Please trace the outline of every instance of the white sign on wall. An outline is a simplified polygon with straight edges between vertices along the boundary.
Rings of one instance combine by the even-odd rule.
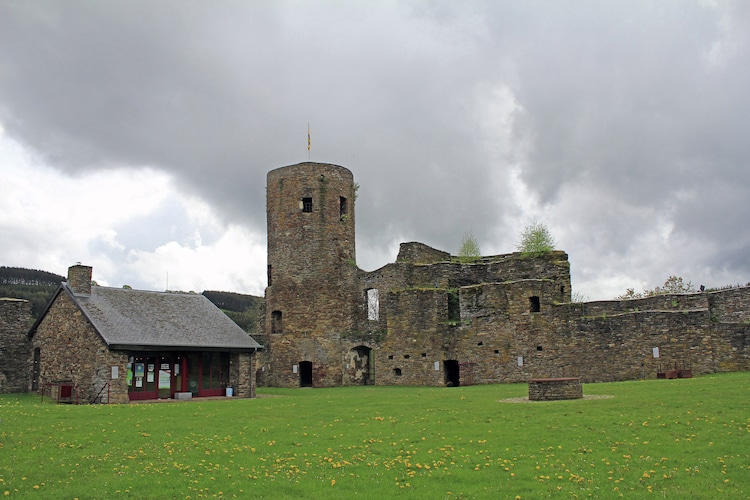
[[[518,356],[517,361],[519,367],[523,366],[523,358],[522,356]]]
[[[434,369],[435,371],[439,371],[440,370],[439,361],[435,361],[434,364]]]
[[[659,351],[659,347],[654,347],[653,350],[653,358],[659,358],[660,356]]]
[[[293,373],[296,374],[298,373],[298,365],[293,365]]]
[[[117,379],[119,375],[119,367],[117,366],[112,366],[111,369],[111,379]]]

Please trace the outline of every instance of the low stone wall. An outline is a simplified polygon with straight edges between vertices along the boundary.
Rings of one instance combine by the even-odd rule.
[[[529,400],[536,401],[547,401],[573,399],[579,399],[583,397],[581,381],[580,378],[544,378],[542,379],[533,379],[529,381]]]

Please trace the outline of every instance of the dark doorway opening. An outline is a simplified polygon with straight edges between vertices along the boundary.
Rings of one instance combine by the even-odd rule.
[[[447,387],[458,387],[460,384],[460,376],[459,364],[457,360],[446,360],[443,362],[444,372],[444,382]]]
[[[300,387],[313,387],[313,375],[312,362],[308,361],[302,361],[299,363],[300,383]]]

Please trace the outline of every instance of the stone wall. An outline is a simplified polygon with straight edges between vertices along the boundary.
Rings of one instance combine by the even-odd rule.
[[[256,394],[255,359],[255,352],[250,353],[232,353],[230,356],[230,365],[229,386],[233,388],[235,396],[243,398],[254,398]]]
[[[713,316],[712,319],[717,322],[734,323],[750,322],[750,287],[742,287],[737,288],[713,292],[705,294],[708,298]]]
[[[448,324],[448,297],[445,290],[435,289],[413,289],[401,291],[391,291],[387,296],[388,319],[387,334],[375,350],[375,385],[441,385],[445,382],[441,364],[446,358],[446,341],[450,338],[445,334],[450,328]],[[435,371],[435,362],[439,369]]]
[[[579,399],[583,397],[581,382],[579,378],[553,378],[551,379],[533,379],[529,381],[529,400],[536,401],[551,401],[560,400]]]
[[[396,261],[400,263],[425,264],[429,264],[438,262],[442,262],[450,260],[450,253],[438,250],[418,242],[410,242],[406,243],[401,243]]]
[[[110,351],[101,338],[74,303],[64,289],[57,296],[38,326],[32,340],[32,349],[40,349],[39,382],[40,390],[47,391],[48,396],[52,385],[62,381],[68,381],[77,386],[80,402],[92,402],[106,384],[110,382],[110,403],[128,403],[128,399],[126,378],[128,361],[127,353]],[[118,377],[112,380],[112,367],[117,367]]]
[[[267,189],[269,285],[266,291],[265,342],[257,379],[266,385],[295,387],[302,383],[301,364],[312,367],[313,387],[357,384],[400,385],[446,385],[527,381],[533,378],[579,377],[585,382],[653,378],[660,368],[676,365],[692,369],[696,374],[749,369],[750,288],[708,293],[662,295],[640,299],[571,304],[570,267],[567,254],[559,250],[533,256],[517,253],[484,257],[467,262],[418,242],[402,243],[397,260],[369,273],[356,267],[354,255],[354,183],[351,171],[336,165],[305,163],[269,171]],[[367,301],[377,289],[378,302]],[[345,198],[348,213],[341,214]],[[280,318],[276,329],[274,315]]]
[[[25,300],[8,298],[0,298],[0,393],[25,392],[29,389],[31,377],[31,343],[26,335],[31,325],[31,310],[29,302]]]

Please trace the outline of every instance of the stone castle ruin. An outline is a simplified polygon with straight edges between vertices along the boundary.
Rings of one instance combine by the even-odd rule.
[[[397,260],[369,273],[357,268],[355,250],[355,211],[356,185],[351,171],[341,166],[308,162],[271,170],[267,175],[268,273],[262,334],[252,334],[265,345],[258,355],[255,373],[258,386],[297,387],[323,387],[355,385],[416,385],[445,386],[575,379],[584,382],[608,381],[750,370],[750,287],[686,294],[659,295],[640,299],[571,303],[570,267],[567,254],[559,250],[532,256],[516,253],[466,260],[416,242],[401,244]],[[0,392],[34,391],[40,368],[39,348],[33,350],[28,332],[30,309],[27,301],[0,298]]]
[[[584,382],[653,378],[668,369],[681,368],[699,374],[750,369],[750,289],[746,287],[708,293],[661,295],[642,299],[571,303],[570,267],[567,254],[558,250],[534,257],[516,253],[486,257],[469,262],[419,243],[402,243],[396,261],[369,273],[357,268],[355,252],[355,209],[356,187],[351,171],[341,166],[308,162],[271,170],[267,175],[268,273],[263,331],[265,344],[256,372],[259,385],[286,387],[324,387],[348,385],[461,385],[520,382],[542,377],[579,377]]]

